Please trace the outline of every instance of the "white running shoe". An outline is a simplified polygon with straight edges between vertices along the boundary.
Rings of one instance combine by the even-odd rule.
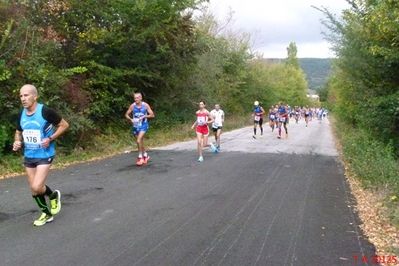
[[[218,152],[217,151],[217,147],[212,143],[211,142],[210,147],[211,151],[214,153]]]

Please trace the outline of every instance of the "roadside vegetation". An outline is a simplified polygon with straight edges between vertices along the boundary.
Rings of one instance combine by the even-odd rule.
[[[399,28],[397,22],[399,18],[399,1],[372,1],[361,0],[357,1],[348,1],[352,7],[344,11],[341,20],[325,9],[320,10],[326,14],[325,24],[329,30],[327,37],[333,45],[338,57],[333,64],[333,73],[325,88],[324,92],[337,120],[336,123],[337,133],[342,145],[343,156],[349,173],[358,179],[370,194],[383,194],[381,207],[377,201],[376,204],[382,208],[379,215],[389,218],[391,223],[399,230],[399,78]],[[398,232],[390,248],[399,254]],[[369,200],[375,198],[370,196]],[[381,233],[386,232],[381,229]]]

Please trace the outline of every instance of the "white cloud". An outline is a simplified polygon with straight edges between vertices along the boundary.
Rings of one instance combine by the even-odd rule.
[[[340,14],[341,10],[348,7],[346,0],[211,0],[210,5],[210,9],[216,16],[219,20],[223,20],[231,9],[234,13],[234,22],[231,26],[232,28],[251,33],[254,40],[254,50],[264,53],[264,57],[286,57],[286,48],[291,41],[297,42],[298,50],[298,57],[330,57],[334,55],[328,49],[329,45],[323,38],[321,33],[324,29],[320,21],[325,16],[311,6],[326,7],[334,13]]]

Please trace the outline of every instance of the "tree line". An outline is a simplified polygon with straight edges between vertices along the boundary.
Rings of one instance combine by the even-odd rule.
[[[391,0],[384,1],[370,0],[347,0],[351,7],[343,11],[342,18],[338,18],[325,9],[321,9],[326,16],[325,24],[329,30],[326,36],[333,45],[338,58],[334,60],[333,73],[326,87],[328,100],[345,132],[344,150],[349,156],[350,160],[359,176],[381,184],[387,181],[399,188],[398,172],[399,168],[398,160],[399,156],[399,29],[398,25],[399,13],[399,2]]]
[[[0,154],[8,154],[18,114],[21,108],[18,96],[19,88],[26,83],[34,84],[38,88],[41,101],[59,111],[71,124],[69,133],[60,142],[67,150],[88,145],[93,134],[103,134],[109,128],[127,130],[123,115],[132,100],[132,92],[142,91],[145,98],[153,107],[157,117],[153,122],[153,128],[169,127],[189,120],[198,102],[203,99],[212,104],[219,102],[228,114],[242,115],[251,112],[253,100],[259,100],[266,106],[281,100],[297,105],[305,103],[307,86],[305,77],[296,60],[296,43],[290,43],[291,53],[284,64],[267,64],[251,51],[249,34],[235,33],[226,29],[204,8],[205,0],[99,0],[58,0],[14,1],[0,0],[0,104],[3,108],[0,118]]]
[[[362,0],[358,1],[347,1],[352,7],[344,11],[341,21],[325,10],[327,17],[326,24],[330,30],[329,38],[339,58],[335,61],[334,74],[329,83],[329,101],[333,103],[340,118],[356,127],[366,130],[376,138],[394,147],[399,156],[399,51],[399,29],[398,25],[399,13],[399,1],[390,1]]]

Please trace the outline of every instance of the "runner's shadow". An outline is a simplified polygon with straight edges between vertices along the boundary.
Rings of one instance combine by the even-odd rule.
[[[132,163],[116,170],[116,172],[120,172],[133,171],[139,169],[138,165],[137,167],[132,161]]]
[[[168,168],[172,166],[168,165],[167,165],[160,163],[156,164],[158,163],[151,162],[148,164],[144,166],[138,166],[133,162],[130,163],[130,164],[116,170],[118,172],[127,172],[144,173],[148,172],[149,173],[166,173],[168,172]]]
[[[181,167],[186,164],[184,161],[191,157],[195,158],[194,153],[190,152],[186,155],[186,151],[180,151],[158,150],[152,150],[148,152],[150,153],[151,158],[150,162],[146,165],[140,166],[135,165],[136,155],[135,153],[136,152],[122,155],[120,159],[124,165],[116,170],[118,172],[127,172],[129,171],[139,173],[166,173],[172,168],[177,167]],[[176,160],[176,156],[180,158],[179,160]],[[184,160],[181,159],[182,153]]]
[[[87,188],[70,192],[64,193],[62,195],[62,203],[65,205],[69,205],[81,202],[83,201],[85,197],[89,197],[88,196],[97,194],[103,191],[104,188],[102,187],[90,187],[92,188]]]

